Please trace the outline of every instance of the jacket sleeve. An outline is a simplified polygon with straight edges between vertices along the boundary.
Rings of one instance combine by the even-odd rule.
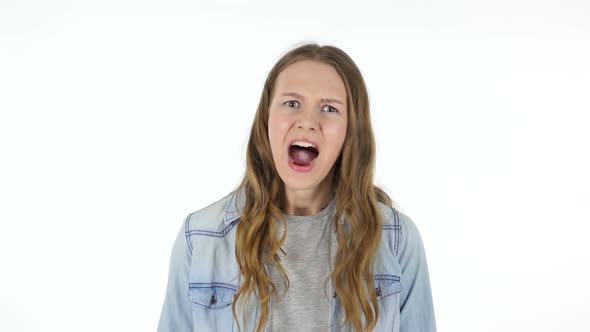
[[[398,258],[401,266],[401,280],[402,288],[400,306],[400,314],[401,318],[400,327],[400,332],[436,332],[436,326],[431,289],[425,251],[419,230],[412,220],[406,215],[397,211],[399,218],[399,246],[397,249]]]
[[[189,248],[185,230],[186,224],[190,216],[189,214],[185,220],[177,236],[172,248],[169,264],[168,279],[166,292],[157,330],[159,332],[177,332],[192,331],[192,304],[188,301],[189,281],[189,274],[192,254]]]

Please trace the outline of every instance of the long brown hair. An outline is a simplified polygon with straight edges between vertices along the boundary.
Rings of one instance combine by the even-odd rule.
[[[265,264],[270,262],[276,266],[288,288],[288,278],[280,263],[279,251],[286,237],[286,230],[279,239],[278,226],[274,220],[279,218],[286,227],[281,207],[284,199],[284,185],[274,165],[268,134],[269,109],[277,76],[288,65],[301,60],[314,60],[330,65],[336,70],[343,81],[347,92],[348,118],[347,132],[341,153],[334,165],[332,188],[337,200],[332,222],[337,233],[338,243],[330,277],[334,290],[341,300],[345,314],[344,324],[349,324],[356,331],[370,331],[375,327],[379,313],[375,290],[364,282],[374,280],[373,264],[380,244],[382,224],[378,201],[392,207],[392,199],[382,190],[373,184],[375,157],[375,141],[370,119],[368,93],[360,71],[351,58],[339,48],[327,45],[305,44],[289,51],[280,58],[267,76],[249,137],[245,175],[237,189],[245,194],[245,204],[240,213],[240,221],[237,226],[235,252],[243,279],[232,304],[232,311],[235,318],[237,298],[245,295],[248,300],[251,294],[257,294],[261,307],[255,331],[263,331],[269,318],[269,301],[272,294],[277,292],[274,284],[266,273]],[[336,222],[344,218],[344,223]]]

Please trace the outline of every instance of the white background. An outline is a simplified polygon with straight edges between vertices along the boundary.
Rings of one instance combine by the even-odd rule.
[[[236,186],[244,171],[246,141],[266,74],[282,54],[295,45],[308,41],[336,45],[348,53],[361,69],[367,83],[378,150],[376,180],[419,227],[426,249],[439,331],[588,331],[590,320],[589,174],[590,4],[584,0],[550,1],[397,1],[393,2],[237,1],[0,1],[0,323],[1,331],[155,331],[163,301],[171,246],[185,216],[219,199]]]

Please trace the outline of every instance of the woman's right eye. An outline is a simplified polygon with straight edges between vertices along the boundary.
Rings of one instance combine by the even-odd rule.
[[[293,101],[288,101],[283,104],[287,104],[290,108],[291,106],[292,105],[294,104],[292,103],[296,103],[299,104],[297,103],[299,102],[295,101],[291,100]]]

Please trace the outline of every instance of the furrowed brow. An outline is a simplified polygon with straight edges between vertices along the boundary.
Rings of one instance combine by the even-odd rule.
[[[343,105],[345,104],[341,101],[337,99],[333,98],[322,98],[321,101],[323,102],[339,104]],[[296,98],[303,100],[305,99],[303,96],[294,92],[289,92],[287,93],[283,93],[282,96],[288,96]]]

